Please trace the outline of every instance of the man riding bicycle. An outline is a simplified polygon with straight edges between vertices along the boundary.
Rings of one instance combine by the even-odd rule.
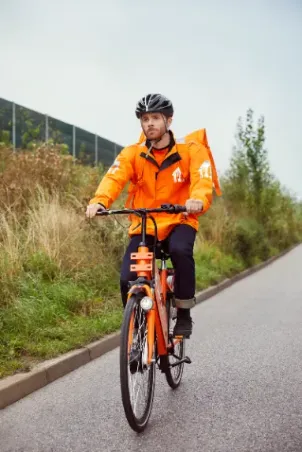
[[[86,212],[88,218],[94,217],[98,210],[107,209],[118,197],[129,180],[131,182],[126,207],[133,208],[155,208],[167,203],[185,205],[187,212],[179,214],[160,213],[154,215],[158,229],[158,239],[168,250],[175,272],[174,290],[177,309],[177,319],[173,335],[189,338],[192,332],[192,322],[190,310],[195,304],[195,264],[193,256],[193,250],[198,224],[198,216],[208,210],[212,202],[213,181],[208,152],[204,146],[193,140],[188,142],[176,140],[170,128],[174,111],[171,101],[160,94],[148,94],[137,103],[135,114],[139,120],[146,140],[124,148],[100,183],[94,197],[89,203]],[[132,216],[129,231],[130,240],[123,259],[120,278],[120,286],[123,305],[125,307],[127,300],[128,282],[136,279],[136,274],[130,272],[130,255],[137,250],[140,239],[140,223],[138,217]],[[150,248],[153,244],[154,226],[150,220],[147,224],[147,244]]]

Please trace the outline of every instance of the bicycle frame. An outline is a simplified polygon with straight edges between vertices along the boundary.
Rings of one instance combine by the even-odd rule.
[[[156,331],[158,351],[159,355],[167,355],[169,346],[168,327],[168,322],[166,306],[167,285],[167,268],[162,264],[166,263],[162,260],[161,274],[156,264],[152,265],[150,261],[154,262],[155,258],[154,253],[149,252],[148,248],[143,245],[138,247],[138,253],[131,253],[131,259],[136,260],[137,264],[131,265],[130,270],[137,272],[138,278],[146,278],[148,282],[154,280],[154,289],[150,288],[148,284],[134,283],[128,293],[128,300],[134,293],[143,292],[153,300],[153,307],[146,313],[147,317],[148,333],[147,339],[148,341],[148,364],[150,364],[152,360],[154,341],[154,331]]]
[[[99,215],[120,214],[135,214],[142,218],[141,235],[142,239],[137,252],[131,254],[131,259],[137,262],[130,265],[130,272],[137,272],[137,280],[132,282],[128,294],[128,299],[134,294],[143,292],[153,300],[153,305],[151,309],[146,312],[148,333],[147,335],[148,351],[148,365],[152,363],[154,349],[155,337],[156,332],[158,355],[167,355],[170,349],[174,344],[178,343],[180,339],[174,339],[172,344],[169,343],[168,324],[168,319],[166,306],[167,292],[167,279],[168,273],[165,260],[161,259],[161,264],[160,273],[156,261],[155,247],[158,242],[156,220],[149,214],[159,212],[178,213],[186,211],[185,207],[167,204],[160,208],[152,209],[130,209],[106,211],[100,211]],[[155,229],[153,252],[150,252],[146,244],[146,228],[147,218],[151,219],[154,223]],[[132,343],[132,334],[134,326],[134,322],[132,322],[129,338],[129,350]]]

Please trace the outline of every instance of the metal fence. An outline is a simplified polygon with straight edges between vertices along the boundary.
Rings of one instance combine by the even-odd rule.
[[[68,151],[73,157],[79,159],[83,164],[96,165],[101,163],[106,166],[110,166],[119,152],[121,151],[122,146],[116,143],[106,139],[75,126],[41,113],[32,110],[4,99],[0,98],[0,141],[13,146],[14,150],[18,148],[26,148],[30,149],[34,143],[41,142],[50,142],[61,144],[65,144]]]

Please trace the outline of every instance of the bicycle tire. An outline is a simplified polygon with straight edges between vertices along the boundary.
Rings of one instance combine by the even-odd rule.
[[[166,380],[169,386],[173,389],[178,388],[181,382],[183,374],[184,367],[184,363],[183,363],[171,369],[170,365],[174,362],[172,359],[172,355],[168,354],[166,359],[165,374]],[[171,313],[173,308],[171,299],[168,299],[166,303],[167,307],[168,321],[168,326],[170,334],[172,340],[172,330],[171,326],[172,321],[172,317]],[[185,339],[182,339],[177,345],[179,349],[177,355],[179,359],[183,359],[185,356]],[[175,374],[174,372],[175,369]]]
[[[128,342],[131,318],[137,308],[143,313],[143,312],[139,305],[139,301],[144,294],[137,294],[130,297],[126,305],[124,312],[124,316],[121,330],[120,345],[120,378],[122,401],[126,417],[129,424],[132,429],[137,432],[142,432],[145,428],[149,420],[151,414],[153,402],[155,385],[155,373],[156,369],[154,360],[151,364],[146,372],[148,372],[148,379],[146,403],[145,409],[139,418],[134,411],[131,401],[131,396],[129,388],[129,359]],[[142,372],[136,371],[136,376]]]

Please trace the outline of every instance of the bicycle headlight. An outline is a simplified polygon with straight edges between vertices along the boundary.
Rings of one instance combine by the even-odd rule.
[[[140,304],[141,308],[145,311],[148,311],[152,309],[153,305],[153,300],[149,296],[145,296],[141,299]]]

